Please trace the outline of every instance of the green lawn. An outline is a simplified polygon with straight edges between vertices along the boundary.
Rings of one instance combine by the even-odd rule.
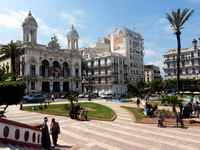
[[[115,112],[110,108],[106,106],[99,104],[91,102],[84,102],[80,103],[75,103],[75,105],[79,105],[84,108],[88,111],[88,117],[89,117],[100,119],[111,119],[115,116]],[[36,106],[37,105],[23,107],[24,110],[34,111],[38,112],[42,112],[58,114],[62,114],[68,116],[70,108],[70,104],[51,104],[46,106],[48,106],[48,108],[44,108],[44,105],[42,110],[39,109],[38,105]],[[32,110],[32,108],[35,106],[37,108],[36,110]]]
[[[145,119],[146,117],[143,113],[143,109],[140,109],[133,107],[120,106],[128,110],[132,113],[133,113],[136,119],[136,121],[142,121],[144,117]]]

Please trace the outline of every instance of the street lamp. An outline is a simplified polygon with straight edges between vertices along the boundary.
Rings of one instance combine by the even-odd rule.
[[[197,49],[197,40],[195,39],[193,39],[192,43],[195,50]]]
[[[85,73],[83,73],[83,78],[84,76],[85,81],[87,81],[88,88],[87,89],[89,95],[88,96],[88,101],[91,101],[91,95],[93,88],[92,89],[92,84],[94,80],[93,76],[91,75],[89,75]],[[90,87],[90,92],[89,90]]]

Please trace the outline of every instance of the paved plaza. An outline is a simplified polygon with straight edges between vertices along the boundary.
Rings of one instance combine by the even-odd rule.
[[[165,128],[159,128],[154,124],[145,124],[133,123],[134,120],[130,112],[120,107],[122,105],[128,106],[132,106],[135,104],[125,103],[120,103],[112,102],[104,100],[95,100],[95,102],[105,105],[113,109],[117,114],[117,118],[113,121],[100,121],[96,120],[84,121],[79,121],[73,120],[68,117],[57,116],[53,115],[49,115],[31,112],[21,111],[19,110],[19,106],[14,105],[8,108],[8,112],[6,113],[7,119],[17,121],[28,124],[35,123],[42,123],[44,117],[47,116],[49,120],[48,124],[52,118],[56,118],[56,120],[60,123],[61,131],[58,142],[59,146],[58,149],[81,150],[156,150],[160,149],[165,150],[200,150],[200,142],[198,139],[200,138],[199,131],[200,127],[189,127],[185,129],[169,126]],[[0,145],[0,149],[4,149],[1,147]]]

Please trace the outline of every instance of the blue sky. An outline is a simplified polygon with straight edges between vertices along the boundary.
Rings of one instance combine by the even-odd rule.
[[[171,48],[176,49],[176,38],[164,13],[170,13],[178,8],[184,9],[185,7],[195,11],[189,20],[184,26],[186,28],[182,30],[181,38],[182,48],[187,47],[192,47],[192,41],[195,37],[197,40],[200,36],[200,0],[139,0],[73,0],[20,0],[16,1],[10,0],[1,0],[0,19],[0,44],[6,44],[12,40],[22,40],[22,28],[21,26],[24,19],[27,15],[29,10],[31,11],[39,25],[38,32],[38,43],[47,45],[54,33],[55,33],[62,48],[67,48],[66,35],[67,31],[73,23],[79,34],[80,38],[80,43],[79,47],[84,47],[97,41],[99,37],[105,37],[115,29],[125,27],[133,30],[133,23],[134,25],[135,31],[140,33],[144,39],[145,47],[145,56],[144,60],[145,64],[153,64],[163,67],[163,59],[162,54],[166,52]]]

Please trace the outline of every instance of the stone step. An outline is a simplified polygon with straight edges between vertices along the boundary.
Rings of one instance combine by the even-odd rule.
[[[0,142],[0,150],[44,150],[44,149],[30,148],[26,147],[22,147],[18,145],[6,144],[4,144]]]

